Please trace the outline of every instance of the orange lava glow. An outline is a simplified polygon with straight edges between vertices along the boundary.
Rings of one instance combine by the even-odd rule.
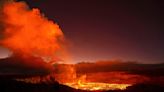
[[[90,77],[85,74],[81,75],[79,75],[76,71],[76,70],[72,64],[72,66],[70,65],[71,66],[66,66],[63,68],[62,68],[64,72],[62,73],[64,74],[61,74],[55,77],[56,79],[56,81],[57,79],[59,83],[62,84],[66,85],[72,88],[91,91],[101,90],[99,91],[103,90],[101,91],[106,90],[125,90],[127,87],[133,85],[129,83],[125,84],[127,83],[123,84],[125,83],[115,83],[105,82],[97,81],[93,81],[87,78]],[[93,76],[95,77],[91,77],[94,78],[96,77],[97,76]],[[99,77],[98,75],[97,77]]]
[[[72,83],[65,83],[65,85],[66,85],[73,88],[77,89],[86,90],[92,91],[101,90],[124,90],[129,86],[131,86],[131,84],[113,84],[107,83],[93,82],[89,82],[85,81],[86,75],[81,76],[77,81],[76,81]]]

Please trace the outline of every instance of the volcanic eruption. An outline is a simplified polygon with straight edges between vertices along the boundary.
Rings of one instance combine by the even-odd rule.
[[[2,13],[1,19],[0,19],[3,25],[3,33],[2,31],[3,36],[0,42],[1,45],[9,49],[13,53],[12,56],[7,59],[3,60],[4,63],[3,66],[4,67],[2,72],[5,73],[22,74],[26,75],[26,73],[31,74],[35,74],[40,73],[45,70],[51,72],[49,73],[53,74],[53,67],[51,64],[60,60],[66,61],[67,54],[65,44],[65,40],[64,35],[60,28],[57,24],[52,21],[47,19],[40,11],[40,10],[36,8],[30,9],[25,2],[20,2],[11,1],[4,3],[1,13]],[[68,79],[63,81],[59,80],[58,81],[63,84],[69,86],[73,88],[85,90],[108,90],[113,88],[114,89],[124,89],[128,86],[130,86],[131,85],[121,84],[114,84],[90,82],[86,80],[87,75],[82,75],[81,77],[77,77],[76,71],[73,66],[70,66],[65,69],[64,75],[58,77],[62,77],[64,76],[69,77]],[[35,81],[39,78],[37,76],[36,78],[18,79],[15,80],[20,81],[28,82],[34,79],[35,79]],[[36,82],[32,81],[32,83],[38,83]],[[72,78],[72,81],[68,80]],[[15,70],[13,71],[8,71],[10,70]]]

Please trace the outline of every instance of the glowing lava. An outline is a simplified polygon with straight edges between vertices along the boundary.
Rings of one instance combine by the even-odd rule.
[[[87,82],[86,79],[86,75],[84,75],[80,77],[77,81],[70,83],[66,83],[64,84],[68,86],[76,89],[87,90],[91,91],[104,90],[124,90],[129,86],[131,86],[131,84],[113,84],[107,83],[93,82]]]
[[[86,90],[94,91],[99,90],[125,90],[128,86],[132,86],[129,84],[112,84],[104,83],[89,82],[85,83],[79,83],[81,84],[77,83],[68,83],[64,84],[66,85],[73,88],[77,89]]]

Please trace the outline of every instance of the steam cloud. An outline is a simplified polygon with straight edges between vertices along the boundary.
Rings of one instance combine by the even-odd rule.
[[[36,58],[38,58],[42,59],[41,62],[44,58],[44,62],[50,62],[58,60],[64,60],[66,56],[66,52],[64,42],[65,42],[63,33],[62,32],[58,25],[44,17],[44,15],[40,13],[39,9],[33,8],[35,9],[29,9],[29,8],[25,2],[16,2],[12,0],[7,0],[7,2],[3,2],[3,5],[0,5],[0,35],[1,33],[0,40],[0,45],[4,46],[10,50],[14,53],[12,57],[18,58],[22,58],[16,61],[26,61],[27,63],[28,59],[33,59],[35,60],[28,60],[30,61],[27,65],[34,64],[31,62],[35,62]],[[24,64],[26,63],[21,63]]]

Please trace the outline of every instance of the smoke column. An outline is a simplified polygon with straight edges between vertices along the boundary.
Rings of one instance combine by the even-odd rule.
[[[30,9],[29,8],[25,2],[16,2],[12,0],[7,0],[8,2],[3,3],[3,7],[1,7],[1,12],[0,10],[1,16],[0,15],[1,30],[1,37],[0,44],[5,47],[12,51],[15,54],[21,54],[22,57],[25,57],[29,55],[32,56],[44,58],[44,61],[48,62],[51,61],[51,63],[54,59],[54,61],[61,60],[65,60],[66,55],[65,42],[64,36],[61,30],[57,24],[52,21],[47,19],[44,15],[45,14],[40,13],[40,10],[36,8]]]

